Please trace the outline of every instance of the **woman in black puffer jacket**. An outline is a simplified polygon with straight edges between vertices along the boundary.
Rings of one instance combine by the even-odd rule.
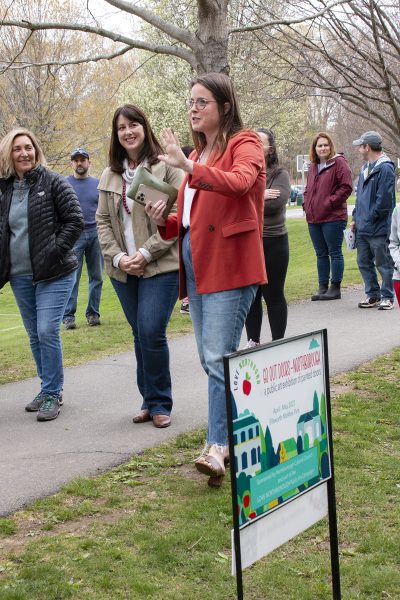
[[[62,403],[63,371],[60,327],[65,307],[73,287],[78,262],[72,249],[84,226],[83,217],[78,200],[73,189],[62,176],[49,170],[39,143],[32,132],[23,128],[10,131],[0,142],[0,251],[0,288],[2,288],[9,280],[25,326],[41,383],[41,390],[25,408],[29,412],[37,412],[37,421],[45,421],[57,418]]]

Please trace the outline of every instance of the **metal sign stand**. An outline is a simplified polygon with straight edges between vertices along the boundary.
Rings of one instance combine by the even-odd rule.
[[[235,468],[235,459],[233,437],[232,427],[228,426],[230,460],[231,482],[231,490],[232,508],[234,531],[234,541],[235,555],[236,571],[237,593],[237,600],[243,600],[243,582],[241,558],[240,532],[239,525],[239,518],[236,501],[237,495],[237,490]],[[228,424],[231,424],[233,420],[229,370],[229,360],[224,356],[224,368],[227,414]]]
[[[324,328],[323,333],[325,368],[326,396],[327,408],[327,414],[328,432],[330,453],[331,473],[331,478],[327,481],[328,503],[329,530],[331,563],[333,600],[341,600],[340,572],[337,519],[335,485],[333,451],[332,429],[331,408],[331,403],[329,379],[329,364],[328,355],[327,330]]]

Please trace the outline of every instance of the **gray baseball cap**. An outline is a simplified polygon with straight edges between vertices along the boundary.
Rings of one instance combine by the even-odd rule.
[[[377,146],[381,145],[383,140],[382,137],[378,132],[374,131],[369,131],[361,135],[359,139],[353,141],[352,144],[354,146],[358,146],[362,145],[367,144],[371,146]]]

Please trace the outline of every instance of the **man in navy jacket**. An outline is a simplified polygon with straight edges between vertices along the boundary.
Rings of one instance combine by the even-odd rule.
[[[389,310],[393,308],[394,295],[393,280],[393,262],[389,253],[388,244],[391,222],[391,217],[395,204],[395,174],[394,163],[382,152],[382,137],[378,132],[369,131],[353,142],[366,162],[362,167],[357,188],[356,204],[352,214],[353,220],[351,227],[356,232],[357,254],[357,263],[365,284],[366,299],[358,304],[359,308],[372,308],[377,306],[379,310]],[[377,275],[377,269],[383,279],[379,287]]]

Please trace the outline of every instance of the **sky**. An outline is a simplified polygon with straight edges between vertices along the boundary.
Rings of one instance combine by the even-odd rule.
[[[132,22],[134,17],[127,15],[127,13],[112,6],[103,0],[82,0],[84,5],[88,5],[91,13],[97,18],[98,18],[104,28],[126,34],[132,34]]]

